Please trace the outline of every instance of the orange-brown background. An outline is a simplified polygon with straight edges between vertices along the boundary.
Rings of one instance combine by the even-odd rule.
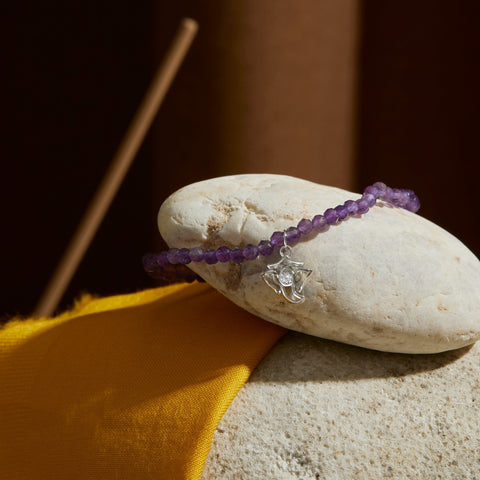
[[[0,35],[3,52],[1,175],[2,222],[0,315],[30,312],[106,168],[182,16],[191,16],[200,22],[199,34],[129,175],[63,301],[65,307],[82,289],[102,294],[131,291],[151,285],[139,262],[144,251],[162,247],[156,232],[156,212],[163,198],[183,185],[213,176],[250,172],[284,173],[358,191],[375,180],[416,190],[423,203],[421,214],[455,234],[478,256],[480,252],[478,210],[480,77],[478,64],[480,3],[473,1],[423,1],[295,0],[261,1],[155,2],[100,1],[75,7],[63,2],[42,2],[28,8],[19,4],[2,7]]]

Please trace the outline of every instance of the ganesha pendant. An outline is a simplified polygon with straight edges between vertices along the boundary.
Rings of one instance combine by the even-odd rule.
[[[302,303],[305,299],[303,292],[304,285],[307,279],[313,271],[304,268],[304,263],[290,260],[291,253],[291,249],[288,245],[284,245],[280,249],[281,260],[274,264],[267,265],[267,270],[261,275],[266,284],[275,291],[277,295],[282,295],[289,303]]]

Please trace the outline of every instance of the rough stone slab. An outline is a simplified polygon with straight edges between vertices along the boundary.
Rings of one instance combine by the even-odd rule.
[[[364,349],[292,332],[277,344],[265,358],[239,393],[218,425],[201,480],[274,479],[278,480],[309,479],[336,480],[406,479],[447,480],[480,479],[480,345],[433,355],[416,355],[394,354]]]

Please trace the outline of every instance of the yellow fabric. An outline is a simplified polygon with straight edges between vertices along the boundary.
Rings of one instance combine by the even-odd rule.
[[[0,332],[0,480],[80,479],[199,479],[208,452],[215,427],[252,370],[285,330],[262,320],[237,307],[207,285],[193,284],[154,289],[135,294],[81,301],[73,310],[53,319],[11,321]]]

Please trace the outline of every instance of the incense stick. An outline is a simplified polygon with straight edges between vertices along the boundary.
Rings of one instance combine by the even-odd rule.
[[[193,19],[183,19],[168,51],[141,103],[98,189],[91,202],[36,307],[33,316],[38,317],[47,317],[52,315],[61,299],[102,221],[126,174],[131,165],[136,154],[189,48],[198,29],[198,25]]]

